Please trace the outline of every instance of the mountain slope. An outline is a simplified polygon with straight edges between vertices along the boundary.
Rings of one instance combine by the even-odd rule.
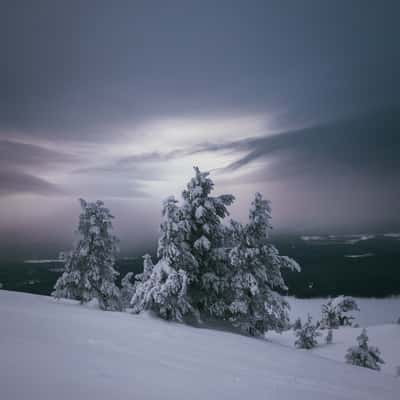
[[[390,376],[365,369],[350,366],[262,340],[258,340],[224,332],[195,328],[157,320],[145,315],[136,316],[125,313],[104,312],[80,306],[70,302],[58,303],[48,297],[4,291],[0,291],[0,392],[2,400],[29,400],[111,399],[202,399],[300,399],[397,399],[400,391],[400,380]]]

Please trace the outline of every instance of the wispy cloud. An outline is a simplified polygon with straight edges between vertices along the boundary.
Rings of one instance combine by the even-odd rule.
[[[18,194],[34,194],[46,196],[51,195],[59,195],[63,193],[60,187],[43,179],[27,173],[2,169],[4,170],[0,170],[0,196],[4,196]]]
[[[147,180],[160,180],[159,168],[156,168],[155,163],[157,165],[187,155],[187,151],[179,149],[163,153],[157,151],[134,154],[129,156],[117,157],[113,160],[104,164],[90,167],[80,168],[73,171],[76,174],[92,174],[105,173],[122,175],[123,174],[128,173],[131,178]]]
[[[400,109],[391,109],[337,122],[272,135],[255,137],[223,144],[214,144],[204,145],[195,151],[202,152],[214,152],[229,151],[238,153],[238,158],[219,171],[225,173],[241,170],[255,164],[259,165],[250,179],[262,180],[279,179],[307,174],[313,176],[328,174],[363,174],[372,176],[389,175],[398,175],[400,170],[400,136]]]
[[[0,140],[0,166],[26,167],[30,167],[30,168],[47,166],[53,164],[69,163],[76,162],[77,157],[74,155],[48,149],[44,147],[24,142],[7,140]]]

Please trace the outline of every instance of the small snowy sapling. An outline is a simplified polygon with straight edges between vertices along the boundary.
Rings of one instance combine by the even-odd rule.
[[[294,345],[298,348],[306,349],[310,349],[314,347],[318,344],[316,338],[322,334],[318,330],[319,327],[318,324],[313,325],[311,316],[308,313],[307,321],[303,324],[302,328],[296,331],[295,334],[297,338]]]
[[[326,343],[327,344],[331,344],[333,339],[333,333],[332,329],[329,329],[327,335],[325,339]]]
[[[134,273],[132,272],[128,272],[121,281],[121,303],[123,307],[129,307],[131,299],[134,294],[135,290],[135,286]]]
[[[347,363],[358,366],[368,368],[375,370],[380,370],[379,364],[383,364],[384,362],[380,355],[380,350],[376,347],[368,345],[368,338],[366,329],[364,328],[361,333],[357,338],[358,345],[349,348],[345,357]]]
[[[292,326],[292,328],[294,331],[298,330],[302,328],[302,323],[300,317],[296,319]]]

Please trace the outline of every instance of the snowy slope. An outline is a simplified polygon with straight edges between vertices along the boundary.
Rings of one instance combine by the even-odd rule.
[[[0,396],[2,400],[139,399],[187,400],[236,399],[325,399],[397,399],[400,392],[400,380],[388,375],[344,364],[263,340],[258,340],[224,332],[194,328],[153,319],[148,316],[135,316],[124,313],[112,313],[87,308],[71,303],[57,303],[49,297],[0,291]]]
[[[385,362],[381,367],[381,373],[389,374],[395,376],[397,375],[396,367],[400,365],[400,324],[388,324],[384,325],[374,326],[367,327],[367,334],[369,338],[369,345],[377,346],[381,352],[381,355]],[[306,351],[311,354],[345,363],[344,356],[347,350],[351,346],[355,346],[357,342],[356,338],[360,335],[362,328],[343,327],[333,331],[333,343],[328,345],[324,342],[327,331],[322,331],[322,336],[317,338],[319,345],[313,349]],[[295,335],[291,330],[280,335],[272,332],[267,334],[267,339],[274,343],[294,348]]]

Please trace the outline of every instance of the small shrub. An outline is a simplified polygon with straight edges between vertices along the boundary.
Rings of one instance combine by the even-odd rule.
[[[297,339],[295,342],[295,345],[297,348],[310,349],[314,347],[318,344],[316,338],[322,334],[318,330],[318,324],[314,325],[312,322],[312,318],[309,314],[307,320],[304,324],[300,329],[295,332]]]
[[[380,350],[376,347],[368,346],[368,338],[366,329],[364,328],[361,333],[357,338],[358,345],[353,347],[349,348],[345,357],[347,363],[358,366],[368,368],[375,370],[380,370],[379,364],[383,364],[384,362],[380,355]]]

